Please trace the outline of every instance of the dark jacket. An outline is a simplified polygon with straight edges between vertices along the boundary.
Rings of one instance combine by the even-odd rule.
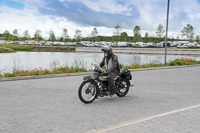
[[[110,73],[114,73],[118,74],[120,70],[118,59],[118,57],[114,54],[112,54],[109,58],[104,56],[104,57],[101,63],[100,62],[100,67],[102,67],[107,64],[105,64],[105,59],[106,57],[108,61],[111,60],[112,60],[112,67],[106,72],[110,74]]]

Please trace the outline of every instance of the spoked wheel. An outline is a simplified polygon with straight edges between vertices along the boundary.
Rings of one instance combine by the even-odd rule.
[[[97,88],[95,84],[90,81],[86,81],[88,82],[84,82],[80,85],[78,93],[79,98],[82,102],[87,104],[93,102],[95,99],[97,95]]]
[[[130,84],[129,80],[122,80],[118,85],[117,90],[118,88],[118,90],[116,94],[117,96],[122,97],[126,96],[126,94],[127,94],[129,90],[129,86]]]

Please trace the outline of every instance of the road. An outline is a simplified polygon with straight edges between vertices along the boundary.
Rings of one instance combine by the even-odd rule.
[[[0,133],[90,133],[94,132],[121,133],[121,132],[132,133],[199,133],[200,129],[200,76],[200,67],[188,67],[184,68],[165,69],[142,71],[132,71],[133,79],[131,82],[134,85],[126,97],[120,98],[116,96],[97,99],[92,104],[83,104],[78,98],[77,94],[79,85],[81,84],[83,76],[74,76],[50,78],[25,80],[11,81],[0,82]]]

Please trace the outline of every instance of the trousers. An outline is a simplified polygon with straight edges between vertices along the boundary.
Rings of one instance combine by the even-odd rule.
[[[118,75],[115,73],[108,73],[110,74],[106,73],[102,73],[99,75],[104,76],[109,76],[107,78],[109,86],[110,86],[111,91],[115,90],[116,89],[114,81],[114,78]]]

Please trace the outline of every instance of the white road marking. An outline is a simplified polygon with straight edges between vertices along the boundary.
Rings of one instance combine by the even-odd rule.
[[[93,131],[96,133],[103,133],[113,130],[127,126],[139,123],[153,119],[160,117],[161,117],[173,114],[184,111],[200,107],[200,104],[199,104],[197,105],[196,105],[180,109],[164,113],[156,115],[142,119],[126,123],[118,125],[108,128],[98,131]]]

